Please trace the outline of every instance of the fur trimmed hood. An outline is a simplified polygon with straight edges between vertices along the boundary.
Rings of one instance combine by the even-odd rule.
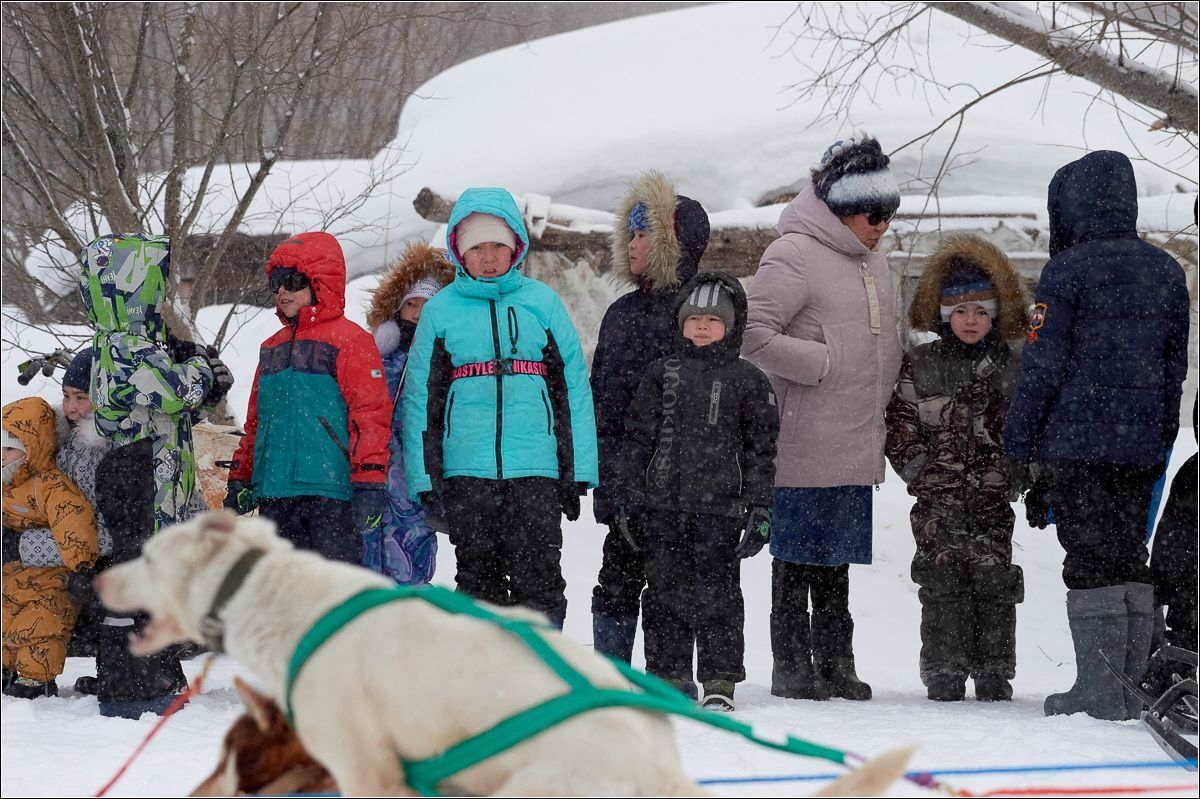
[[[696,200],[676,194],[674,184],[660,172],[648,171],[637,177],[617,207],[610,239],[612,274],[616,281],[636,287],[649,280],[655,290],[676,290],[699,272],[699,262],[707,247],[710,227],[707,214]],[[643,276],[632,275],[628,261],[628,247],[631,237],[627,227],[627,221],[632,210],[640,202],[645,204],[649,221],[650,267]]]
[[[417,242],[410,245],[384,276],[373,294],[366,318],[367,326],[372,332],[389,319],[393,319],[399,311],[404,298],[413,285],[423,277],[433,277],[443,288],[454,280],[455,268],[449,261],[444,250],[435,248],[424,242]]]
[[[985,271],[996,289],[998,305],[997,319],[993,321],[997,333],[1004,339],[1020,338],[1025,334],[1029,319],[1028,312],[1029,301],[1022,287],[1017,273],[1001,250],[981,237],[965,234],[946,239],[928,259],[915,291],[909,310],[909,324],[914,330],[937,332],[942,324],[940,313],[940,300],[943,281],[953,266],[965,262],[976,266]]]

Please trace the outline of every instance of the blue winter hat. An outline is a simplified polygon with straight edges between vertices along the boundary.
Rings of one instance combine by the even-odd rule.
[[[644,202],[640,201],[631,209],[627,223],[627,230],[631,235],[639,231],[649,230],[650,224],[648,209]]]
[[[92,349],[89,347],[82,350],[75,355],[63,374],[62,383],[64,388],[68,387],[83,391],[90,391],[92,360]]]

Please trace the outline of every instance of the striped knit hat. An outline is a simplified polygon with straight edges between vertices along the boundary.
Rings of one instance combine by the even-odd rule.
[[[699,284],[681,305],[678,314],[677,321],[681,329],[687,317],[699,315],[714,315],[720,317],[727,331],[733,330],[735,319],[735,307],[731,295],[717,282]]]
[[[955,309],[964,304],[973,303],[979,304],[995,320],[997,313],[998,305],[996,289],[987,272],[977,266],[967,264],[950,269],[943,281],[940,300],[940,313],[942,321],[948,322]]]

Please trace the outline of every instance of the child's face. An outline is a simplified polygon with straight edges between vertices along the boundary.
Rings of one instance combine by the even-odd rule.
[[[977,303],[969,303],[956,307],[950,317],[950,327],[956,337],[968,345],[972,345],[980,341],[990,330],[992,326],[992,320],[990,314]]]
[[[725,325],[719,316],[706,314],[689,316],[685,319],[682,330],[683,336],[697,347],[703,347],[720,341],[725,337],[726,331]]]
[[[280,287],[277,292],[276,303],[278,309],[287,319],[293,319],[297,317],[301,309],[314,304],[314,298],[311,286],[308,286],[298,291],[289,291],[284,287]]]
[[[427,301],[427,298],[421,297],[411,297],[405,300],[400,309],[400,319],[413,323],[417,323],[422,310]]]
[[[642,275],[647,269],[649,265],[649,241],[648,231],[638,230],[633,233],[628,245],[628,257],[631,273],[636,276]]]
[[[483,242],[467,250],[463,255],[464,265],[469,275],[474,278],[493,278],[502,276],[511,269],[514,251],[506,245],[493,242]]]
[[[25,457],[25,453],[20,449],[13,447],[2,447],[2,467],[8,467],[19,462]]]
[[[62,404],[63,413],[71,423],[76,423],[83,419],[89,418],[94,414],[89,392],[72,387],[64,386],[62,390],[63,395]]]

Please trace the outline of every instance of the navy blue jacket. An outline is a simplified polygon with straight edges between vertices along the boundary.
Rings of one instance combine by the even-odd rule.
[[[1042,270],[1015,398],[1007,416],[1004,434],[1006,453],[1018,460],[1067,460],[1149,466],[1162,465],[1178,431],[1182,382],[1186,376],[1189,301],[1183,269],[1168,253],[1140,239],[1136,231],[1137,205],[1134,173],[1127,157],[1116,151],[1096,151],[1059,169],[1048,187],[1051,259]]]

